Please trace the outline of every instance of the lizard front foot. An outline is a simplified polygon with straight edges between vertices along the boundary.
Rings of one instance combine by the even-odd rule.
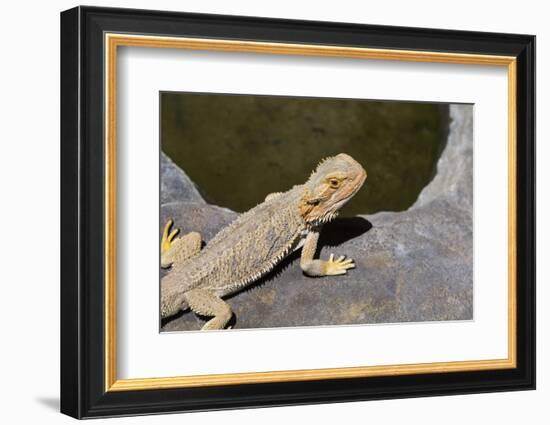
[[[328,261],[325,261],[324,268],[325,275],[339,275],[346,274],[348,269],[355,268],[355,264],[352,259],[348,259],[344,256],[340,256],[338,259],[334,260],[334,254],[331,254]]]
[[[171,231],[173,224],[173,220],[169,219],[166,224],[164,228],[161,243],[161,254],[165,254],[171,247],[175,238],[179,232],[179,229],[175,228],[175,229]]]
[[[179,233],[179,229],[172,230],[173,220],[169,219],[164,228],[161,243],[161,268],[168,268],[175,262],[181,263],[198,254],[201,248],[202,239],[199,233],[195,232],[191,232],[181,237],[176,237]]]

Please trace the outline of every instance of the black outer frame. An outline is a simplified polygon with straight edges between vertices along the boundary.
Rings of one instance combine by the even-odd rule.
[[[108,8],[78,7],[61,13],[61,412],[77,418],[84,418],[170,412],[318,403],[535,389],[535,36],[489,33],[244,17]],[[517,353],[517,369],[489,371],[442,373],[297,382],[252,384],[198,388],[113,392],[104,392],[104,170],[104,50],[103,37],[105,32],[111,32],[343,46],[517,56]]]

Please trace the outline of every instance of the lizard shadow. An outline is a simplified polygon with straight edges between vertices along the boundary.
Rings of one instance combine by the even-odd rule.
[[[354,216],[356,217],[351,217],[337,218],[330,222],[324,225],[320,234],[318,249],[319,250],[325,246],[330,246],[332,247],[340,245],[350,240],[358,237],[369,231],[373,227],[371,222],[362,217]]]
[[[347,217],[337,218],[330,222],[323,225],[318,244],[316,256],[318,256],[323,247],[328,246],[333,247],[338,246],[348,241],[358,237],[369,231],[373,226],[369,221],[361,217],[356,216],[354,217]],[[298,250],[290,254],[274,267],[271,271],[255,282],[232,294],[224,299],[231,299],[240,294],[266,285],[278,278],[286,269],[299,259],[302,251]],[[161,321],[161,327],[163,327],[168,323],[190,312],[190,310],[181,311],[177,314]],[[235,328],[236,321],[236,317],[234,314],[228,325]],[[207,319],[206,317],[198,316],[202,319]]]

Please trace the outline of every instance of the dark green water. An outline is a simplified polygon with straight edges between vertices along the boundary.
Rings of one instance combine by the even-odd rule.
[[[350,154],[367,169],[368,177],[365,185],[342,211],[343,215],[405,210],[414,203],[419,193],[432,178],[447,132],[448,107],[440,104],[270,96],[161,93],[161,147],[189,176],[197,184],[207,201],[240,212],[245,211],[263,201],[267,193],[287,190],[294,185],[303,183],[322,158],[344,152]]]

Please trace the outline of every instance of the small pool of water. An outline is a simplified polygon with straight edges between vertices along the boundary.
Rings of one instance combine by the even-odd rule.
[[[176,162],[198,186],[208,202],[242,212],[263,201],[266,194],[286,190],[305,181],[321,159],[342,152],[350,154],[367,169],[368,177],[364,186],[344,208],[341,213],[348,216],[385,211],[400,211],[411,207],[420,192],[432,178],[447,134],[448,106],[439,104],[338,99],[243,95],[223,95],[180,93],[161,93],[161,149]]]

